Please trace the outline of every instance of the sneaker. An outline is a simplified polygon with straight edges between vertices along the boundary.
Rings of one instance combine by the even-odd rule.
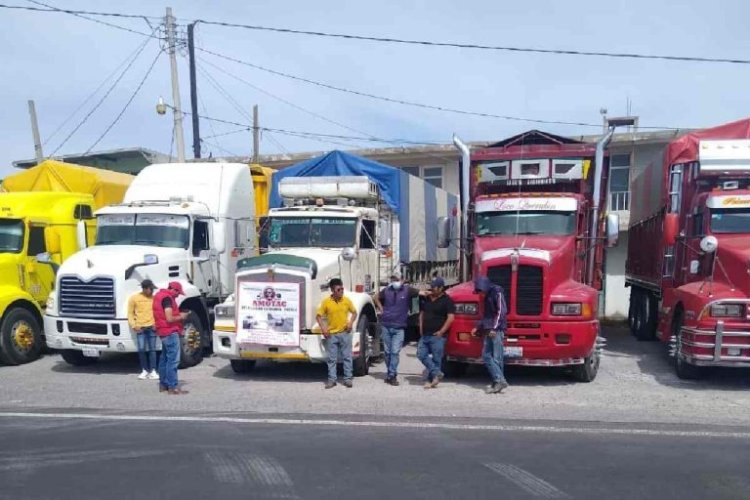
[[[391,379],[390,377],[386,377],[384,380],[384,381],[386,384],[390,384],[391,383]]]
[[[168,392],[168,388],[165,385],[159,384],[159,391],[160,393],[164,392]]]
[[[429,381],[425,383],[423,387],[425,388],[423,389],[429,389],[433,388],[432,382],[429,382]]]
[[[155,371],[157,370],[153,370],[149,373],[148,378],[150,380],[158,380],[160,379],[159,374]]]
[[[344,380],[343,383],[344,386],[348,388],[353,388],[353,384],[352,380]]]
[[[336,381],[328,380],[325,384],[324,388],[326,389],[330,389],[336,386],[337,385]]]
[[[501,393],[504,389],[508,387],[508,383],[504,381],[500,381],[502,382],[496,382],[486,387],[485,392],[487,394],[494,394]]]
[[[391,380],[390,378],[389,384],[393,386],[399,386],[400,384],[399,380],[395,377],[394,376]]]
[[[145,370],[142,370],[142,371],[138,377],[139,380],[147,380],[148,376],[149,376],[149,372]]]
[[[444,377],[444,373],[440,372],[439,372],[433,379],[430,385],[431,385],[432,388],[436,388],[440,382]]]

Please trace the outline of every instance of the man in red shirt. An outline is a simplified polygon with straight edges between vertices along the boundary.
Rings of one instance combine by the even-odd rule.
[[[161,339],[162,349],[158,366],[160,379],[159,390],[174,395],[188,394],[178,387],[178,368],[180,360],[181,342],[180,338],[183,334],[183,321],[187,318],[188,313],[179,311],[176,300],[179,295],[184,295],[182,285],[178,282],[170,282],[167,288],[159,291],[154,297],[153,306],[156,333]]]

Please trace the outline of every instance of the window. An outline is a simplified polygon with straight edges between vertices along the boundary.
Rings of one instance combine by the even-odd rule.
[[[423,179],[438,188],[442,188],[443,167],[424,167],[423,172]]]
[[[45,228],[42,226],[32,226],[29,231],[28,254],[30,256],[35,256],[41,253],[46,252],[46,247],[45,243],[44,232]]]
[[[401,169],[410,175],[417,177],[420,177],[420,169],[417,165],[416,167],[404,167]]]
[[[14,219],[0,219],[0,253],[19,253],[22,251],[24,238],[24,224],[22,220]]]
[[[74,218],[77,220],[86,220],[93,219],[93,214],[91,206],[87,205],[76,205],[74,211]]]
[[[195,220],[193,227],[193,251],[192,249],[193,256],[199,256],[202,251],[209,249],[209,234],[208,223],[205,221]]]
[[[376,247],[375,240],[375,221],[371,220],[363,220],[362,222],[360,238],[360,249],[372,249]]]
[[[617,211],[629,210],[629,178],[631,157],[630,154],[615,154],[610,157],[609,185],[610,201],[610,210]]]

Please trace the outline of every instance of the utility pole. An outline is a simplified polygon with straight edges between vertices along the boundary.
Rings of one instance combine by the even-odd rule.
[[[258,111],[258,105],[253,105],[253,153],[252,162],[257,164],[259,161],[260,134]]]
[[[188,42],[189,68],[190,81],[192,130],[193,142],[193,150],[194,158],[198,159],[201,158],[201,149],[199,125],[198,100],[197,93],[196,65],[195,60],[194,33],[195,21],[187,26]]]
[[[175,142],[178,162],[183,163],[185,160],[185,152],[183,126],[182,124],[183,118],[181,107],[176,56],[176,34],[175,32],[176,20],[173,16],[171,7],[167,7],[165,20],[168,50],[170,58],[172,88],[173,98],[174,128]]]
[[[37,164],[41,163],[44,159],[37,118],[34,100],[28,100],[28,105],[31,121],[32,131],[34,143],[35,151],[35,156]]]

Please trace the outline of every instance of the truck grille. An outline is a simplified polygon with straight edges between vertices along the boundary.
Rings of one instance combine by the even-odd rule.
[[[72,276],[65,276],[60,279],[60,315],[87,318],[107,319],[116,317],[116,308],[113,278],[96,278],[87,282]]]
[[[543,308],[543,267],[524,265],[519,265],[515,291],[511,285],[511,280],[512,274],[510,265],[502,265],[488,268],[488,278],[494,283],[504,288],[506,302],[510,308],[513,295],[516,295],[516,314],[521,315],[541,315]]]

